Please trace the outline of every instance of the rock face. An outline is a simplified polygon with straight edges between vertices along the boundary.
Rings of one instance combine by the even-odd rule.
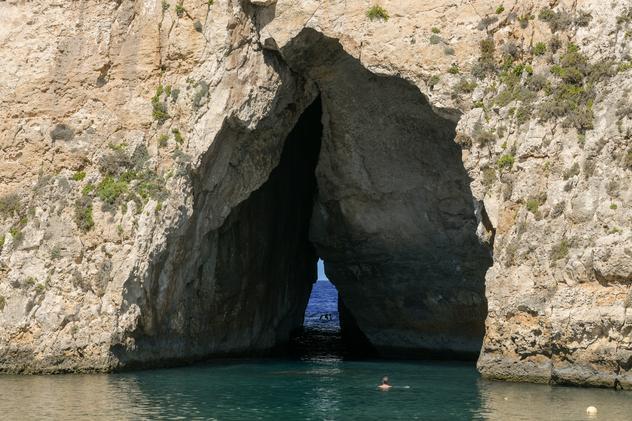
[[[484,295],[484,275],[491,262],[490,253],[477,239],[474,203],[458,146],[453,142],[455,123],[434,113],[417,87],[401,78],[374,75],[343,50],[338,41],[306,28],[280,51],[293,70],[316,82],[322,96],[326,129],[317,170],[318,196],[312,221],[311,238],[325,262],[328,275],[336,285],[347,308],[372,345],[383,353],[456,353],[477,355],[481,345],[486,307]]]
[[[489,378],[632,388],[632,321],[627,313],[632,301],[632,78],[632,9],[622,0],[605,9],[597,0],[546,2],[537,0],[498,7],[484,1],[383,1],[375,11],[362,2],[258,1],[172,2],[155,0],[114,2],[1,2],[0,13],[5,20],[0,35],[2,73],[0,93],[0,370],[8,372],[102,371],[193,360],[212,356],[274,352],[301,323],[319,255],[340,293],[347,323],[384,355],[478,357],[479,371]]]

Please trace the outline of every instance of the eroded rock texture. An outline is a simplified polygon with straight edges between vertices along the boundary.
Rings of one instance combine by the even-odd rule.
[[[218,229],[204,232],[205,222],[199,221],[172,246],[177,252],[161,257],[150,271],[156,277],[148,279],[150,287],[141,291],[143,303],[143,318],[134,334],[135,350],[124,349],[116,353],[125,365],[145,365],[180,359],[194,359],[214,355],[260,355],[286,344],[292,331],[302,326],[304,312],[316,274],[316,253],[308,238],[309,222],[316,190],[315,169],[320,148],[321,134],[321,105],[318,97],[303,113],[285,141],[280,143],[282,150],[278,163],[264,183],[233,208]],[[208,218],[209,204],[219,201],[213,191],[206,191],[202,188],[195,193],[195,209],[202,218]],[[210,174],[202,172],[200,183],[203,187]],[[222,135],[234,142],[228,129]]]
[[[410,352],[420,356],[425,351],[447,354],[451,352],[477,354],[481,344],[486,307],[484,295],[484,275],[491,262],[490,254],[477,239],[473,200],[458,146],[453,142],[455,123],[435,114],[417,87],[399,78],[374,75],[344,51],[338,42],[312,29],[306,29],[282,49],[283,57],[295,71],[316,82],[323,99],[325,130],[322,151],[317,169],[318,197],[312,223],[312,239],[325,263],[328,276],[337,287],[348,310],[353,314],[360,329],[381,353]]]
[[[497,12],[495,2],[380,1],[390,17],[370,20],[363,1],[182,1],[180,9],[165,1],[0,2],[0,66],[0,305],[0,370],[12,372],[94,371],[185,361],[217,355],[267,352],[283,344],[300,320],[313,278],[316,255],[322,256],[350,314],[370,343],[384,353],[473,355],[482,343],[478,368],[491,378],[632,388],[630,317],[632,274],[632,163],[630,91],[632,11],[626,1],[615,1],[607,8],[598,0],[514,2]]]

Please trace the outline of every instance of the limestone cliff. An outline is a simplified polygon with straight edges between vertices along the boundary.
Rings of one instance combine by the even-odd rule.
[[[453,0],[429,1],[267,1],[207,0],[1,1],[0,79],[0,370],[10,372],[103,371],[192,360],[219,355],[268,353],[281,346],[300,323],[320,255],[354,325],[383,355],[478,356],[481,374],[491,378],[632,388],[632,320],[626,309],[632,305],[632,6],[621,0],[606,8],[598,0],[503,2]]]

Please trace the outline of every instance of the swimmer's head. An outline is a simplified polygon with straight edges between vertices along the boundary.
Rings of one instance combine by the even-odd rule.
[[[388,376],[384,376],[382,379],[382,384],[387,385],[388,385],[389,381],[389,380]]]

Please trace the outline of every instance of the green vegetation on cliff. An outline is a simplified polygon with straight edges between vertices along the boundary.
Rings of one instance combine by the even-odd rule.
[[[389,19],[389,15],[387,11],[382,6],[378,5],[375,5],[368,9],[367,14],[366,12],[367,16],[370,20],[382,20],[386,21]]]

